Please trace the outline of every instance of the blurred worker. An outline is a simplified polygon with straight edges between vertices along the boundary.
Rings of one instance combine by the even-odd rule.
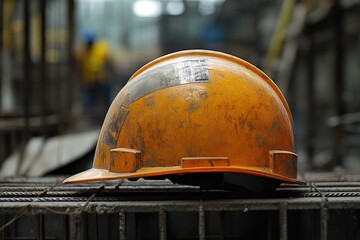
[[[94,31],[87,30],[83,36],[83,43],[76,53],[76,58],[78,63],[83,85],[83,103],[85,113],[98,114],[102,115],[103,113],[108,107],[110,103],[109,69],[110,59],[110,46],[106,41],[98,39]]]

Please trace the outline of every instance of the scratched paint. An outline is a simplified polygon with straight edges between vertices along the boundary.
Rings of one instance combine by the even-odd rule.
[[[176,63],[163,65],[149,70],[141,74],[129,83],[129,92],[131,103],[135,101],[150,93],[166,88],[183,84],[203,82],[210,82],[208,66],[205,59],[195,59],[191,60],[181,61]]]

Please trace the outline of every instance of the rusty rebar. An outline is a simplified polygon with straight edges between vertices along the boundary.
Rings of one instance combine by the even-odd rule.
[[[167,230],[166,232],[167,225],[167,221],[166,210],[165,212],[164,208],[160,208],[159,213],[159,239],[162,240],[166,240],[167,238]]]
[[[199,210],[199,240],[205,240],[205,215],[203,203],[203,202],[202,198],[200,201]]]
[[[280,203],[279,212],[279,218],[280,236],[280,240],[287,240],[288,238],[288,234],[287,217],[287,205],[285,202],[281,202],[283,203]]]
[[[124,210],[121,210],[119,213],[119,240],[125,240],[126,238],[126,216]]]

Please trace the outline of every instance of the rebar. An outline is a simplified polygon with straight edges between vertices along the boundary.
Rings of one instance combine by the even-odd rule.
[[[279,217],[280,235],[280,240],[287,240],[288,234],[287,236],[288,231],[287,222],[287,204],[285,203],[281,203],[279,209]]]
[[[125,240],[126,238],[126,218],[124,210],[123,210],[119,212],[119,239],[121,240]]]
[[[160,208],[159,213],[159,235],[160,235],[159,239],[161,240],[165,240],[167,239],[167,235],[166,226],[167,228],[166,211],[163,209],[165,208]]]
[[[200,201],[199,210],[199,240],[205,240],[205,215],[203,203],[203,202],[202,198]]]

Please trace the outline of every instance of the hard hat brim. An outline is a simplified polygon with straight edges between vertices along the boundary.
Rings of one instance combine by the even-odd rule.
[[[219,167],[215,168],[211,167],[202,167],[186,168],[186,170],[180,167],[167,167],[145,168],[140,168],[138,171],[129,173],[122,173],[110,172],[106,169],[91,168],[91,169],[84,171],[65,179],[63,183],[67,184],[74,183],[89,182],[96,181],[111,180],[131,178],[143,178],[150,177],[171,175],[178,174],[200,173],[219,172],[229,172],[233,173],[246,174],[277,180],[282,183],[299,184],[303,185],[307,183],[302,181],[277,174],[261,170],[261,169],[245,167],[230,167]]]

